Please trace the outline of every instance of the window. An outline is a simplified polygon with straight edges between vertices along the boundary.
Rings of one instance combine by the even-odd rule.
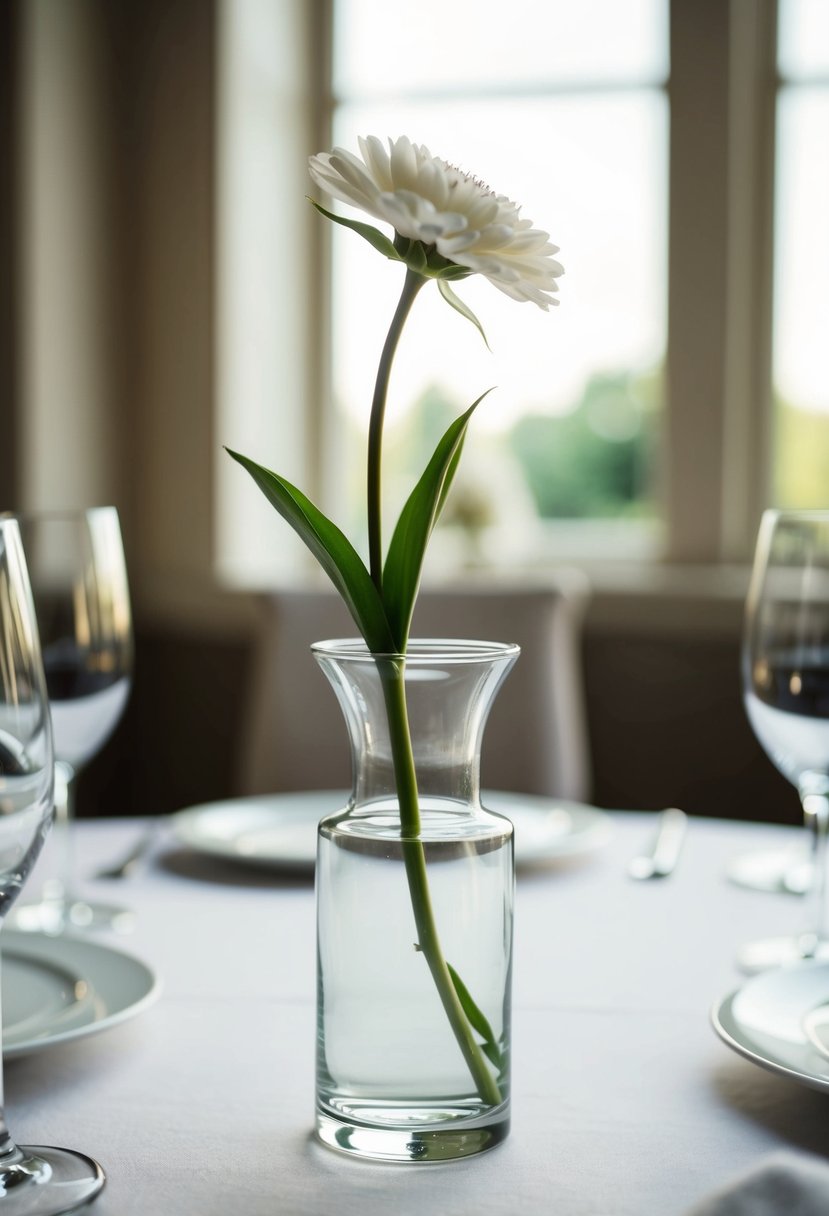
[[[395,272],[357,238],[294,206],[308,192],[305,155],[335,142],[353,148],[358,134],[409,135],[508,193],[562,248],[561,306],[551,315],[508,300],[483,281],[468,279],[459,288],[484,322],[493,352],[431,291],[419,297],[395,366],[387,425],[388,453],[399,479],[387,487],[396,507],[444,422],[490,385],[498,386],[476,418],[445,528],[431,559],[625,561],[628,587],[658,560],[666,567],[746,563],[752,552],[760,512],[770,501],[802,500],[808,484],[829,484],[819,460],[806,478],[804,460],[824,450],[826,390],[808,368],[819,367],[820,308],[811,303],[828,270],[825,138],[829,89],[823,0],[778,0],[762,0],[730,5],[713,0],[512,0],[508,22],[489,23],[471,0],[399,0],[392,8],[374,0],[225,0],[220,6],[219,379],[221,439],[286,472],[353,533],[362,517],[365,420],[381,344],[400,285]],[[225,459],[219,463],[217,516],[222,570],[231,581],[261,584],[303,568],[304,554]],[[238,155],[245,129],[251,156]]]
[[[561,307],[546,315],[531,305],[518,305],[474,277],[457,288],[483,322],[492,350],[431,291],[419,298],[397,357],[387,420],[390,496],[398,506],[445,425],[491,384],[498,386],[478,412],[447,510],[449,526],[436,542],[449,560],[477,557],[536,561],[546,549],[544,525],[550,521],[623,520],[659,525],[656,469],[666,334],[667,112],[667,0],[517,1],[507,23],[485,21],[475,0],[402,0],[394,9],[399,38],[388,39],[388,9],[382,0],[334,0],[333,143],[356,150],[358,135],[409,136],[450,161],[456,159],[521,204],[524,212],[562,248]],[[349,458],[330,462],[331,477],[348,470],[340,489],[354,531],[363,519],[362,478],[366,424],[378,354],[399,290],[401,276],[352,234],[337,230],[331,236],[333,255],[332,334],[333,397],[341,435],[335,449]]]
[[[778,505],[809,508],[829,506],[829,376],[827,372],[827,284],[829,280],[829,5],[818,0],[781,0],[778,59],[780,82],[777,106],[777,171],[775,231],[774,387],[775,391],[773,493]]]

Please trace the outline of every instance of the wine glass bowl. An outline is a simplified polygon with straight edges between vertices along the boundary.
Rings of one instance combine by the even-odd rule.
[[[46,884],[41,901],[16,909],[14,927],[57,933],[67,928],[128,927],[132,915],[125,908],[91,901],[75,893],[72,830],[76,776],[107,740],[123,714],[130,690],[133,645],[129,591],[117,510],[110,506],[78,511],[23,515],[19,519],[36,609],[54,733],[55,761],[56,842],[60,857],[60,875]]]
[[[798,792],[811,843],[810,920],[801,933],[751,944],[740,953],[740,964],[749,971],[803,958],[829,955],[825,921],[826,846],[829,823],[829,511],[766,511],[761,522],[747,602],[742,655],[743,692],[746,712],[755,735],[771,761]]]
[[[0,520],[0,926],[24,884],[40,851],[53,815],[54,753],[48,700],[33,606],[17,521],[8,518]],[[105,1183],[101,1166],[83,1154],[59,1148],[18,1146],[12,1139],[0,1109],[0,1215],[5,1216],[55,1216],[75,1210],[95,1196]]]

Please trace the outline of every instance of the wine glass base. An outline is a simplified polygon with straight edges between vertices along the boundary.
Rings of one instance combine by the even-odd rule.
[[[809,890],[812,876],[812,864],[806,850],[773,849],[742,854],[732,859],[726,870],[728,879],[736,885],[750,889],[784,894],[803,895]]]
[[[18,1146],[20,1158],[0,1168],[0,1208],[5,1216],[58,1216],[75,1211],[93,1200],[105,1186],[105,1174],[98,1162],[79,1152],[48,1146]]]
[[[821,941],[816,944],[808,942],[808,935],[771,938],[747,944],[738,950],[736,962],[740,970],[747,974],[756,974],[766,970],[811,959],[825,960],[829,958],[829,941]]]
[[[77,896],[67,899],[44,900],[38,903],[17,905],[8,915],[6,921],[9,928],[24,932],[41,932],[53,937],[66,932],[112,930],[122,933],[133,932],[136,918],[134,911],[120,905],[88,901]]]

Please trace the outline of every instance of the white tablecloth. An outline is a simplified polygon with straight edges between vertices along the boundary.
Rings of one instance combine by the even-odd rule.
[[[709,1010],[715,999],[742,982],[732,962],[737,946],[756,937],[800,928],[803,900],[739,889],[723,877],[727,861],[739,852],[798,840],[795,829],[700,820],[691,822],[678,870],[669,880],[635,883],[626,876],[626,861],[650,840],[653,816],[614,814],[614,837],[601,851],[569,867],[521,875],[518,881],[514,988],[513,1129],[505,1145],[474,1160],[420,1168],[369,1164],[344,1158],[312,1141],[315,983],[314,903],[312,883],[225,865],[183,851],[165,834],[151,863],[137,876],[119,883],[87,882],[88,895],[126,900],[138,913],[131,936],[98,936],[147,960],[164,980],[161,1000],[136,1019],[102,1033],[6,1064],[6,1104],[12,1132],[21,1142],[65,1144],[96,1156],[108,1172],[108,1187],[92,1209],[96,1216],[267,1216],[287,1214],[559,1213],[563,1216],[676,1216],[723,1181],[779,1147],[827,1154],[828,1097],[766,1072],[728,1051],[709,1027]],[[79,824],[79,869],[86,873],[113,857],[142,830],[134,820]],[[53,862],[47,847],[25,895],[33,895]]]

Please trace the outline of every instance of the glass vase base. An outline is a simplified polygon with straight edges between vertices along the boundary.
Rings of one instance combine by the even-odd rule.
[[[37,932],[52,936],[58,936],[63,933],[109,930],[126,934],[135,930],[136,914],[126,907],[73,897],[69,899],[45,899],[39,903],[18,905],[8,915],[6,923],[12,929],[23,932]]]
[[[477,1116],[471,1115],[468,1106],[361,1103],[348,1103],[351,1117],[318,1108],[316,1131],[318,1139],[326,1146],[354,1157],[394,1163],[438,1163],[469,1157],[492,1149],[506,1138],[509,1130],[509,1115],[504,1108]]]

